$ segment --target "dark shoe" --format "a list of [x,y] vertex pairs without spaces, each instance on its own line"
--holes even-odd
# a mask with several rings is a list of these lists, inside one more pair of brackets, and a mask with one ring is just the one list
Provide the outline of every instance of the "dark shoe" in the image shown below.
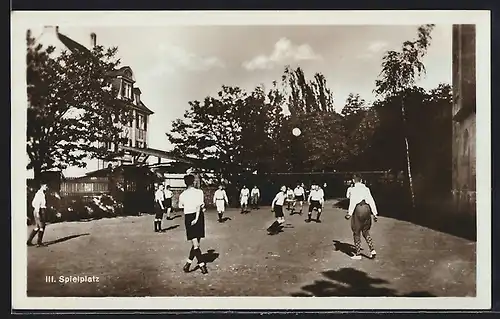
[[34,246],[34,244],[32,242],[28,241],[27,244],[27,246]]
[[204,265],[200,267],[202,274],[207,274],[208,272],[206,265]]
[[321,223],[322,221],[319,219],[316,220],[317,223]]
[[309,218],[304,222],[309,223],[311,222],[311,219]]
[[190,269],[190,265],[191,265],[190,263],[186,263],[183,268],[183,271],[186,273],[188,273]]

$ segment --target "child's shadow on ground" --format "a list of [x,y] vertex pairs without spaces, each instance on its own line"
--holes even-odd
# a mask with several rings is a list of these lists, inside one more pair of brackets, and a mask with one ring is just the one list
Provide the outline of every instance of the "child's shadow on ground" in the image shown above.
[[[356,251],[355,246],[351,244],[342,242],[337,240],[333,240],[334,247],[335,251],[339,251],[349,256],[350,257],[354,255]],[[362,255],[368,258],[370,258],[369,257],[363,254],[360,255]]]
[[228,222],[226,221],[232,220],[230,217],[225,217],[220,221],[223,223]]
[[219,252],[218,254],[214,249],[209,249],[207,252],[202,255],[203,256],[203,260],[207,263],[211,263],[215,261],[219,256]]
[[181,225],[176,224],[178,225],[173,225],[166,228],[164,228],[163,227],[162,232],[164,232],[175,229]]

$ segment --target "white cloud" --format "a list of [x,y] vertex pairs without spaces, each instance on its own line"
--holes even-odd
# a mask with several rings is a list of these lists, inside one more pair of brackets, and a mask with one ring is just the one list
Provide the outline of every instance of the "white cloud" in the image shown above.
[[314,60],[321,59],[321,56],[315,53],[309,44],[294,45],[288,38],[281,38],[274,46],[273,52],[269,55],[259,55],[249,61],[243,62],[243,67],[248,70],[263,69],[270,69],[277,65],[289,62],[293,62],[305,60]]
[[181,47],[164,44],[163,43],[159,45],[157,53],[158,62],[155,66],[154,74],[170,74],[179,69],[195,71],[207,71],[214,68],[224,68],[225,64],[218,57],[212,56],[201,56],[188,51]]
[[382,51],[388,47],[388,43],[384,41],[373,41],[368,44],[367,51],[362,53],[357,56],[360,59],[370,59],[378,56]]
[[374,41],[369,44],[368,50],[373,53],[377,53],[381,51],[387,47],[388,45],[388,43],[383,41]]

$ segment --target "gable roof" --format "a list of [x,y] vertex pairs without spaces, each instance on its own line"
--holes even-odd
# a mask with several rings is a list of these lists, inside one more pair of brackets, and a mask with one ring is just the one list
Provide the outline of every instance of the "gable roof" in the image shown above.
[[[88,48],[81,44],[75,41],[69,37],[59,32],[59,27],[47,27],[42,34],[47,31],[57,38],[66,48],[72,52],[88,53],[92,52]],[[125,77],[135,83],[133,72],[130,66],[123,66],[110,72],[110,76],[116,77],[121,76]],[[127,106],[131,106],[149,115],[154,114],[154,112],[147,107],[141,100],[139,104],[136,104],[124,102]],[[138,87],[134,87],[134,92],[142,93]]]

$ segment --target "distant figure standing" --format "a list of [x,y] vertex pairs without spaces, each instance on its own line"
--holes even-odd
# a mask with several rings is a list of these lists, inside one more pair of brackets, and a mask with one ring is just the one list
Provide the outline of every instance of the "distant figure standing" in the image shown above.
[[172,208],[172,203],[173,193],[171,190],[170,185],[167,185],[165,190],[164,191],[165,200],[166,214],[166,219],[168,220],[172,220],[171,214]]
[[316,222],[321,223],[320,216],[321,216],[324,200],[324,193],[322,189],[317,185],[313,184],[311,188],[311,191],[308,198],[309,207],[308,214],[308,218],[305,222],[311,222],[312,214],[313,210],[316,209],[317,211],[317,215]]
[[284,217],[283,208],[286,198],[286,193],[287,189],[286,186],[282,186],[280,190],[276,195],[272,202],[271,206],[271,210],[274,212],[276,220],[267,230],[268,232],[273,233],[274,233],[280,230],[285,221]]
[[305,200],[305,190],[303,186],[303,184],[297,184],[296,188],[294,190],[294,200],[291,214],[293,214],[295,210],[296,204],[298,201],[300,207],[299,214],[302,215],[303,208],[303,204]]
[[241,214],[247,212],[248,208],[248,204],[250,193],[249,189],[244,185],[240,192],[240,200]]
[[251,191],[251,205],[253,209],[258,209],[258,205],[260,198],[260,191],[257,186],[254,186],[252,190]]
[[289,186],[286,191],[286,196],[287,210],[291,210],[294,202],[294,193],[293,191]]
[[222,222],[223,220],[223,215],[225,211],[225,204],[228,204],[228,198],[226,193],[224,189],[223,190],[223,185],[218,185],[218,190],[214,192],[213,202],[216,207],[218,214],[218,222]]
[[35,227],[32,231],[27,241],[27,246],[33,246],[32,242],[36,234],[38,234],[37,243],[37,247],[45,246],[42,241],[45,229],[46,223],[46,192],[48,188],[47,183],[42,183],[39,189],[36,193],[32,201],[33,212],[34,216],[35,223]]
[[374,258],[376,256],[376,252],[374,248],[373,240],[370,235],[370,231],[372,223],[371,215],[374,214],[374,221],[377,222],[377,214],[378,216],[376,205],[369,188],[362,183],[358,174],[353,177],[354,184],[349,193],[349,200],[350,200],[348,212],[345,218],[347,219],[351,219],[351,228],[353,232],[355,250],[355,255],[350,258],[355,259],[361,259],[361,234],[363,235],[370,249],[370,258]]
[[192,263],[195,257],[202,272],[204,274],[208,273],[208,271],[201,252],[200,247],[201,238],[205,238],[205,230],[204,211],[205,213],[204,196],[203,191],[194,187],[195,176],[189,174],[184,177],[184,181],[187,187],[187,189],[182,192],[179,197],[179,208],[183,209],[185,220],[185,225],[187,240],[192,242],[192,246],[187,261],[183,268],[184,272],[189,272]]
[[157,191],[155,193],[155,211],[154,228],[154,232],[162,232],[162,227],[161,227],[163,215],[165,211],[165,198],[164,187],[161,183],[158,187]]

